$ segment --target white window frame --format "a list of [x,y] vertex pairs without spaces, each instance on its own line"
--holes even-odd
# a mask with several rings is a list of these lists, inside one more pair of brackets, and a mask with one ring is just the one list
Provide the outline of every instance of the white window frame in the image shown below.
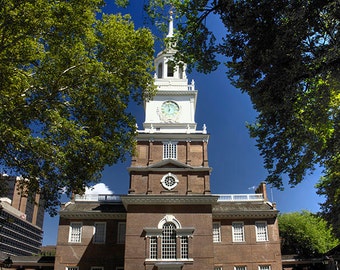
[[126,229],[126,222],[118,222],[117,237],[117,243],[119,244],[123,244],[125,243]]
[[189,237],[187,236],[181,236],[180,239],[180,253],[181,259],[189,259]]
[[156,236],[151,236],[149,240],[149,258],[152,259],[158,259],[158,237]]
[[256,241],[259,242],[264,242],[268,241],[268,226],[266,221],[257,221],[255,222],[256,234]]
[[65,268],[67,269],[65,270],[79,270],[79,266],[69,266]]
[[[98,244],[104,244],[106,241],[106,222],[95,222],[94,224],[93,239],[93,243]],[[104,227],[101,227],[102,226]],[[101,229],[98,229],[99,228]],[[101,230],[103,231],[100,231]]]
[[216,243],[221,242],[221,223],[219,222],[213,222],[213,242]]
[[214,270],[223,270],[222,266],[216,266],[215,265]]
[[258,270],[271,270],[271,266],[269,265],[259,265],[258,268]]
[[163,142],[163,159],[177,159],[177,142],[169,141],[165,141],[167,142]]
[[[240,222],[236,221],[238,222],[232,222],[232,236],[233,242],[245,242],[244,224],[244,222]],[[240,232],[239,230],[240,228]]]
[[161,245],[161,258],[164,259],[177,259],[177,244],[176,225],[172,222],[166,222],[163,226],[162,236]]
[[244,265],[240,265],[242,266],[234,266],[234,270],[247,270],[247,267]]
[[[69,235],[68,242],[71,243],[81,243],[82,235],[82,229],[83,225],[82,222],[71,222],[69,228]],[[79,229],[79,231],[76,231],[76,229]]]

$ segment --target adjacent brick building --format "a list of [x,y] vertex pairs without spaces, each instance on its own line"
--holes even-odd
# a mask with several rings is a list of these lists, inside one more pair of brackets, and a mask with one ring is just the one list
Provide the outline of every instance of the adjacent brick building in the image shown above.
[[[210,177],[211,169],[208,162],[208,143],[209,137],[205,125],[202,130],[196,130],[195,115],[197,92],[193,80],[189,85],[185,70],[185,64],[175,65],[170,61],[176,52],[169,47],[155,58],[156,73],[155,80],[158,91],[154,99],[145,103],[145,122],[137,137],[137,151],[128,170],[130,175],[130,186],[127,195],[75,196],[74,200],[64,205],[60,213],[60,217],[55,266],[55,270],[117,270],[121,269],[130,270],[162,270],[189,269],[212,270],[274,270],[282,268],[281,263],[280,241],[277,220],[277,211],[275,205],[268,201],[265,184],[261,183],[255,194],[210,194]],[[170,21],[169,33],[168,37],[172,38],[172,21]]]

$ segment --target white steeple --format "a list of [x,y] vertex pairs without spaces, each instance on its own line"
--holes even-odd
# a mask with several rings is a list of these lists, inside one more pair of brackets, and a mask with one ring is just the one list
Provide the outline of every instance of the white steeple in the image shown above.
[[170,11],[169,27],[167,38],[169,38],[173,37],[173,22],[172,11]]
[[155,79],[155,84],[158,90],[156,95],[152,100],[145,102],[145,121],[143,125],[144,130],[138,132],[151,133],[181,133],[185,134],[196,133],[203,133],[203,131],[196,131],[195,115],[197,95],[194,80],[189,85],[186,73],[186,63],[176,63],[174,57],[177,51],[173,47],[174,30],[172,12],[170,12],[167,38],[168,43],[165,49],[158,54],[154,61],[156,70]]

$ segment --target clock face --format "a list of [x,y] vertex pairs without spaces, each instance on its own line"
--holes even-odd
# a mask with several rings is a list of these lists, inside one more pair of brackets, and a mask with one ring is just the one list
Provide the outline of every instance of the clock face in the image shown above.
[[162,104],[161,109],[161,111],[163,115],[169,118],[172,118],[176,116],[179,112],[179,107],[177,103],[172,101],[166,101]]

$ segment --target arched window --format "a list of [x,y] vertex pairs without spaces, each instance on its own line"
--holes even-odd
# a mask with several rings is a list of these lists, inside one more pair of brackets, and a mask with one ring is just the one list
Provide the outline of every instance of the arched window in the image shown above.
[[163,76],[163,63],[159,63],[158,65],[158,69],[157,76],[158,78],[162,78]]
[[183,67],[182,64],[179,68],[179,79],[183,79]]
[[167,69],[167,77],[173,77],[174,75],[174,68],[175,66],[173,62],[168,62]]
[[153,227],[144,228],[145,236],[149,239],[147,248],[149,253],[148,258],[150,260],[165,260],[169,261],[176,260],[193,260],[189,258],[189,237],[193,235],[194,229],[193,227],[187,227],[183,228],[178,220],[172,215],[167,215],[162,219],[160,221],[157,227],[151,228]]
[[176,245],[176,228],[175,224],[171,222],[168,222],[163,225],[162,238],[162,244],[161,242],[162,250],[162,259],[176,259],[176,254],[177,250]]

